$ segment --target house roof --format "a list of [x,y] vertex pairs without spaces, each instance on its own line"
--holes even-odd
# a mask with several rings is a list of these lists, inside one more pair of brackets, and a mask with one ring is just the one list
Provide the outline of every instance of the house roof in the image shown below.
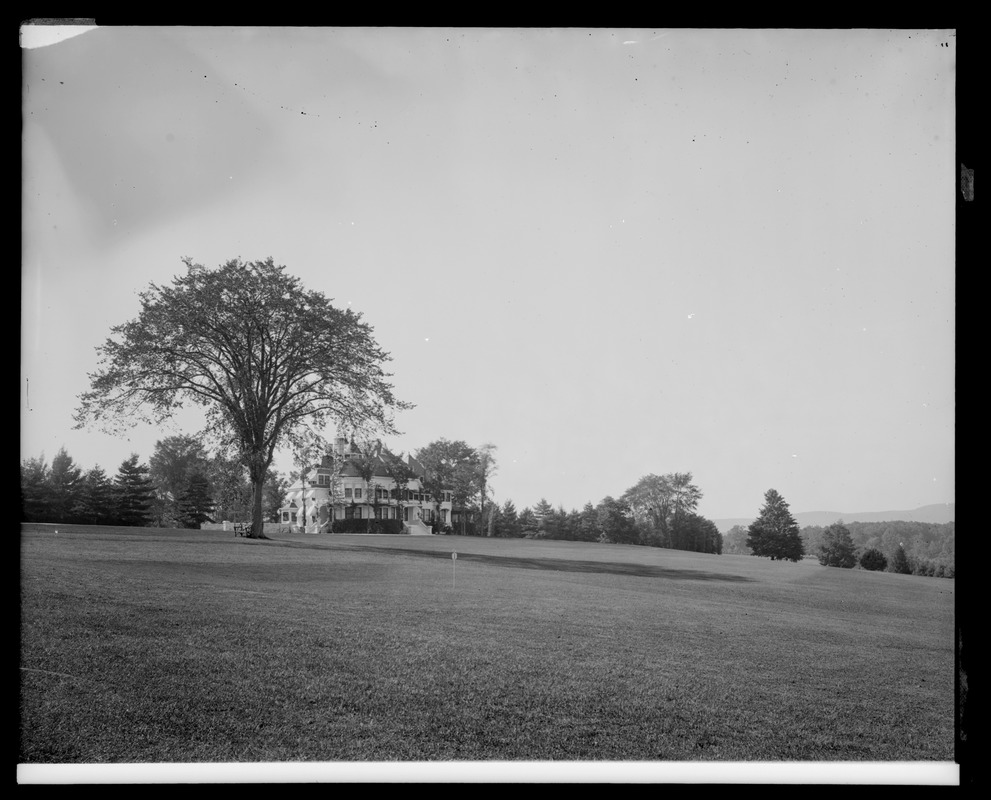
[[421,478],[425,476],[427,471],[422,463],[411,455],[407,457],[407,462],[409,466],[413,471],[417,477]]
[[[363,457],[371,461],[373,466],[373,477],[387,479],[392,477],[389,471],[387,462],[381,453],[391,455],[388,451],[383,450]],[[361,474],[355,460],[350,458],[345,458],[337,470],[337,474],[342,477],[360,478]],[[417,459],[411,455],[406,455],[405,462],[412,472],[415,478],[422,479],[427,475],[427,468]],[[333,459],[329,456],[324,456],[319,465],[314,467],[310,474],[327,474],[333,472]],[[357,448],[352,445],[350,454],[361,455]]]

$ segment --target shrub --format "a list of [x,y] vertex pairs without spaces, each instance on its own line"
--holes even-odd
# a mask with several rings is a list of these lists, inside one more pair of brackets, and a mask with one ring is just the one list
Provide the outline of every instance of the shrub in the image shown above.
[[870,548],[863,553],[860,558],[860,565],[863,569],[871,571],[884,571],[887,567],[887,559],[881,551],[875,548]]
[[375,519],[346,519],[334,521],[334,533],[361,533],[384,534],[403,534],[403,521],[396,519],[385,520]]

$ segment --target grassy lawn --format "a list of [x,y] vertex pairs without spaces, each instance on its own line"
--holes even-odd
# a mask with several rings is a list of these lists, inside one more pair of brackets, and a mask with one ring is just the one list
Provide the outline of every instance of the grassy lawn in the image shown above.
[[296,536],[256,542],[220,532],[23,525],[21,537],[20,763],[470,761],[952,761],[954,756],[954,581],[776,562],[745,556],[716,556],[634,547],[453,537]]

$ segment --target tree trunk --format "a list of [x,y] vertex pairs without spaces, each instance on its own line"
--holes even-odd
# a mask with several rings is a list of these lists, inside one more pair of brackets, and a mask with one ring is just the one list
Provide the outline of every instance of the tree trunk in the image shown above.
[[263,527],[264,523],[263,516],[263,499],[264,475],[260,478],[252,478],[252,522],[250,534],[250,538],[260,539],[265,538]]

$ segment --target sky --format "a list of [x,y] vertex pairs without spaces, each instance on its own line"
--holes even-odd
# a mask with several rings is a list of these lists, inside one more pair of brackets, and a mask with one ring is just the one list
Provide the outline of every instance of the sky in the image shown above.
[[[757,516],[767,489],[775,488],[794,511],[880,511],[954,502],[955,35],[947,30],[811,30],[98,27],[47,45],[23,35],[21,458],[52,457],[62,447],[85,469],[100,465],[110,474],[133,452],[146,462],[162,437],[197,431],[199,419],[185,412],[172,428],[135,427],[125,439],[74,428],[73,413],[112,326],[137,317],[140,291],[184,272],[183,256],[213,268],[232,258],[272,259],[339,306],[359,311],[387,352],[396,396],[416,406],[395,418],[402,435],[382,438],[395,451],[412,452],[440,438],[497,446],[494,500],[532,508],[541,498],[569,510],[621,494],[645,475],[689,471],[703,495],[697,512],[711,519]],[[275,466],[289,472],[293,454],[280,453]]]

